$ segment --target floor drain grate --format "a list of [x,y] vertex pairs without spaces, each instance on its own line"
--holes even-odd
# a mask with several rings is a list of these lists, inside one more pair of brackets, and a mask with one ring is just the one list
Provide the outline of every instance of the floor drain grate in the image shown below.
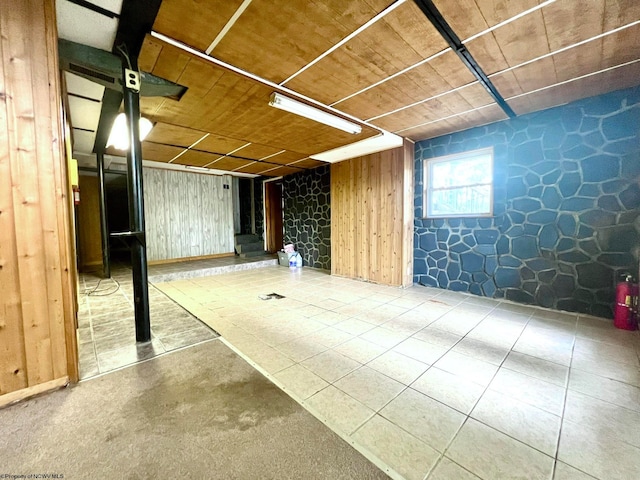
[[285,296],[275,293],[269,293],[271,294],[259,295],[259,297],[261,300],[280,299],[285,298]]

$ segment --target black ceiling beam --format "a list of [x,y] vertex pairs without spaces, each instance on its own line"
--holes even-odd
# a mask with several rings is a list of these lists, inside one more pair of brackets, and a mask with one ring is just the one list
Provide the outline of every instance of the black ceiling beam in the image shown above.
[[132,58],[137,58],[140,53],[146,34],[150,33],[163,0],[124,0],[122,7],[118,29],[112,52],[117,55],[121,54],[116,48],[124,43],[126,47],[128,55]]
[[104,150],[110,134],[115,118],[119,112],[121,101],[122,103],[123,96],[122,92],[105,88],[102,100],[102,106],[99,121],[96,132],[93,151],[97,153]]
[[453,50],[491,96],[495,101],[510,118],[516,117],[516,113],[511,108],[485,73],[447,22],[431,0],[413,0],[438,31]]
[[100,14],[109,18],[118,18],[119,16],[118,14],[106,9],[101,7],[86,0],[68,0],[72,3],[77,5],[88,9],[92,11]]
[[[59,62],[62,69],[111,89],[122,91],[122,60],[121,56],[97,48],[63,39],[58,39]],[[141,83],[140,96],[160,96],[179,100],[188,88],[146,72],[141,72]]]
[[[112,52],[120,57],[119,46],[124,46],[130,58],[135,59],[136,65],[146,34],[151,31],[160,7],[162,0],[124,0],[119,18],[118,28]],[[102,107],[94,147],[94,153],[104,149],[110,133],[115,117],[118,113],[123,99],[123,93],[105,88],[102,103]]]

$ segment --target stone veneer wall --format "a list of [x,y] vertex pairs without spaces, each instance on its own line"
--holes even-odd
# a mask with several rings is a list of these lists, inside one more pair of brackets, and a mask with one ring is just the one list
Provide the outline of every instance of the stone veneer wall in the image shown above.
[[268,177],[256,177],[253,182],[254,188],[254,197],[255,219],[255,234],[259,236],[260,238],[264,238],[264,213],[263,190],[264,185],[263,184],[264,180]]
[[[640,222],[640,87],[635,87],[508,120],[416,143],[416,181],[414,247],[414,282],[487,296],[560,309],[610,317],[616,282],[622,272],[637,272]],[[489,218],[423,219],[423,160],[486,147],[494,148],[494,216]]]
[[292,243],[297,245],[301,251],[304,265],[322,269],[330,270],[331,265],[330,188],[330,167],[329,165],[283,177],[284,221],[284,243]]

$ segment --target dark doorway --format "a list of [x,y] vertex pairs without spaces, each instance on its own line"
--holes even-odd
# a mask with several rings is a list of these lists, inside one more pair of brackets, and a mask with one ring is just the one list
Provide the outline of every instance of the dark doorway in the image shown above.
[[[129,230],[129,217],[128,204],[127,181],[126,171],[121,174],[107,174],[106,179],[107,215],[108,233],[121,232]],[[109,243],[112,262],[117,262],[129,265],[131,261],[131,254],[128,246],[122,239],[114,238],[110,238]]]
[[250,234],[254,233],[254,228],[252,218],[252,198],[253,180],[248,178],[239,178],[238,182],[239,192],[240,229],[240,234]]

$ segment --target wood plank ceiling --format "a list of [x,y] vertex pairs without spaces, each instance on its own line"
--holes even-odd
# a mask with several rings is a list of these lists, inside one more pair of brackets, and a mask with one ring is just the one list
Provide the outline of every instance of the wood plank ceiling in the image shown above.
[[[157,123],[143,146],[144,159],[254,174],[277,176],[321,165],[312,155],[376,135],[382,128],[415,141],[507,118],[412,0],[300,0],[163,0],[152,30],[159,35],[147,35],[140,57],[140,69],[189,87],[182,99],[142,98],[141,113]],[[435,5],[510,106],[519,115],[593,95],[640,84],[640,2],[636,0],[523,0],[507,2],[500,0],[434,0]],[[362,121],[363,132],[355,136],[267,106],[270,93],[282,87]],[[206,55],[266,81],[243,75],[219,63],[207,61]],[[196,55],[169,43],[163,36],[204,54]]]

